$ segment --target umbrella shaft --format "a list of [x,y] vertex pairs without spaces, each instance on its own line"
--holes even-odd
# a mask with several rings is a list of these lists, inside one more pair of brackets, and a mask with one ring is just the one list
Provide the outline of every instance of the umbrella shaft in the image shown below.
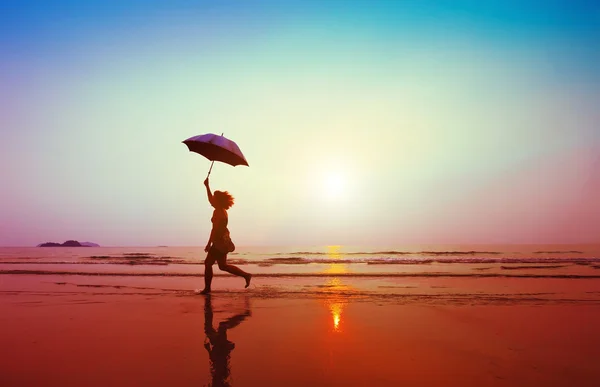
[[[207,178],[209,177],[212,170],[214,163],[214,159],[211,163],[211,166],[208,173]],[[223,133],[220,135],[223,136]]]

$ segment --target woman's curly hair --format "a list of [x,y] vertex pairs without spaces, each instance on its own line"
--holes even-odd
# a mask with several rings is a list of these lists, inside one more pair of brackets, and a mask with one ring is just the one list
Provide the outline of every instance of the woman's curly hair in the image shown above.
[[230,208],[234,203],[234,199],[233,196],[226,191],[218,191],[218,190],[213,192],[213,205],[222,208],[226,210]]

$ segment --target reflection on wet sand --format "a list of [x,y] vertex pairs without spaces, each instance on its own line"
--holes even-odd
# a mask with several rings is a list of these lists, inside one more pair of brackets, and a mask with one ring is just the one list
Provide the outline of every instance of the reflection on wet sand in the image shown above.
[[[333,296],[327,299],[326,304],[331,313],[333,321],[333,331],[337,332],[341,331],[342,314],[347,301],[343,298],[339,296]],[[337,292],[351,289],[351,287],[347,285],[343,284],[339,278],[332,278],[327,281],[325,285],[329,290]]]
[[205,319],[204,326],[205,337],[204,346],[209,355],[209,361],[212,380],[211,386],[230,386],[231,379],[230,360],[231,351],[235,348],[235,344],[227,339],[227,330],[237,326],[248,317],[251,316],[249,298],[245,297],[245,311],[235,315],[219,323],[217,330],[213,326],[213,309],[210,295],[205,295],[204,315]]
[[[326,301],[327,306],[331,313],[333,321],[333,332],[341,332],[342,313],[346,303],[346,301],[340,297],[334,297],[336,298],[331,298]],[[351,289],[351,287],[342,283],[341,277],[334,277],[327,280],[325,284],[326,288],[331,291],[337,292]],[[342,274],[348,272],[347,265],[343,264],[333,263],[325,270],[326,273],[335,274]],[[327,246],[328,250],[327,257],[333,259],[339,259],[343,256],[339,253],[342,246],[334,245],[336,246]]]
[[339,326],[343,309],[343,304],[341,303],[329,303],[329,308],[332,314],[333,318],[333,325],[334,331],[339,331]]

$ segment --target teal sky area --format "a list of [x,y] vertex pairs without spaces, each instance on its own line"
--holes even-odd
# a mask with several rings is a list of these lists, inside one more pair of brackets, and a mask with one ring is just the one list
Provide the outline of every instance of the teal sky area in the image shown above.
[[590,1],[374,1],[220,1],[0,1],[0,246],[34,246],[41,242],[73,239],[96,242],[104,246],[204,246],[209,235],[211,211],[202,184],[211,162],[188,151],[182,141],[198,134],[222,132],[240,146],[251,167],[216,164],[210,179],[213,189],[229,190],[237,200],[229,212],[231,233],[237,245],[373,245],[503,243],[600,243],[600,80],[600,4]]

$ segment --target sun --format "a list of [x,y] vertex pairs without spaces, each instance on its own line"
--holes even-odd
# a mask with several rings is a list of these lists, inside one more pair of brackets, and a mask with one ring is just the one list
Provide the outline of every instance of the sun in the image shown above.
[[327,197],[331,199],[337,199],[341,198],[345,195],[347,188],[347,183],[345,177],[340,173],[332,173],[325,176],[324,181],[324,192]]

